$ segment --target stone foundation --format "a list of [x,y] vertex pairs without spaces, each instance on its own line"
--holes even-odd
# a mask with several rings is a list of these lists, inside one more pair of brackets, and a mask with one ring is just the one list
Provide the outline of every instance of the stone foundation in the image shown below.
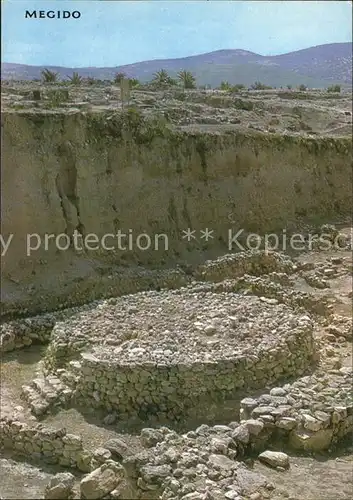
[[50,464],[54,464],[66,467],[75,468],[85,472],[90,470],[91,455],[83,446],[81,437],[67,433],[65,429],[56,429],[44,426],[39,424],[33,428],[22,422],[9,420],[3,417],[0,421],[0,448],[13,451],[18,455],[34,460],[42,460],[46,463]]
[[76,401],[81,404],[116,412],[123,419],[156,415],[172,420],[187,416],[204,415],[204,406],[217,405],[246,391],[258,389],[287,377],[302,375],[315,359],[316,353],[312,334],[313,322],[307,315],[295,313],[288,305],[234,293],[204,291],[195,286],[175,291],[147,292],[99,303],[96,307],[56,324],[45,359],[46,369],[57,373],[59,377],[73,389]]
[[346,367],[339,370],[332,370],[328,373],[320,373],[302,378],[293,383],[274,389],[268,394],[264,394],[257,398],[246,398],[241,401],[240,419],[256,418],[261,419],[273,434],[273,438],[281,442],[287,442],[287,446],[298,450],[309,451],[327,450],[347,435],[353,431],[352,371]]
[[279,346],[261,358],[241,356],[227,361],[179,365],[128,364],[106,363],[91,356],[83,354],[81,360],[81,374],[76,389],[76,399],[82,403],[98,408],[104,408],[109,411],[116,410],[123,419],[135,416],[162,415],[173,420],[189,414],[196,417],[203,414],[208,404],[220,403],[226,399],[234,397],[243,391],[260,388],[265,384],[274,384],[279,378],[303,374],[312,361],[313,347],[310,337],[303,335],[287,345]]

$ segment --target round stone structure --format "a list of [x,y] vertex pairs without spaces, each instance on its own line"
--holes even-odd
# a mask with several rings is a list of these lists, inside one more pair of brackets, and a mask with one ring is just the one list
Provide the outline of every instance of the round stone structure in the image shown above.
[[227,399],[232,399],[246,390],[262,388],[283,378],[302,374],[311,363],[314,355],[313,324],[309,316],[297,313],[290,307],[271,299],[226,292],[214,293],[195,286],[177,290],[156,292],[150,291],[100,302],[93,308],[55,325],[46,358],[47,368],[65,367],[65,377],[74,381],[76,399],[81,403],[116,411],[123,418],[159,415],[174,419],[187,414],[203,415],[206,410],[205,405],[216,404]]

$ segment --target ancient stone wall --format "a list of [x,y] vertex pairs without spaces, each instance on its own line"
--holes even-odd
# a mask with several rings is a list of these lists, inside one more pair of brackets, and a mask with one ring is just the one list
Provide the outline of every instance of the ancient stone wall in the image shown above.
[[33,427],[19,421],[13,421],[10,419],[2,418],[0,421],[0,448],[14,451],[19,455],[27,457],[33,460],[40,459],[49,464],[55,464],[67,467],[77,468],[83,471],[88,471],[91,459],[91,455],[83,446],[81,437],[67,433],[65,429],[58,429],[52,428],[39,424]]
[[82,354],[80,365],[75,362],[75,372],[79,374],[76,389],[76,397],[80,402],[96,407],[102,407],[110,411],[115,409],[122,418],[137,416],[144,417],[155,414],[162,415],[172,420],[187,414],[197,417],[205,413],[208,406],[234,396],[245,390],[253,390],[274,382],[283,377],[301,375],[312,362],[314,347],[310,327],[303,330],[285,339],[267,352],[262,352],[261,357],[245,353],[232,359],[195,363],[152,363],[133,361],[129,362],[104,361],[104,353],[100,353],[100,360],[89,354]]
[[301,450],[320,450],[329,448],[353,431],[353,408],[351,395],[352,373],[349,368],[342,368],[338,370],[334,370],[329,373],[323,373],[304,377],[299,379],[292,384],[287,384],[282,387],[276,388],[256,399],[246,398],[241,401],[240,419],[261,418],[279,441],[287,443],[290,447]]

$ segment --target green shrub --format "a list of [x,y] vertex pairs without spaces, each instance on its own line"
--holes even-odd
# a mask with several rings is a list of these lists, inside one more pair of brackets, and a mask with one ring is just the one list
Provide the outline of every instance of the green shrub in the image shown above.
[[135,78],[130,78],[129,80],[130,88],[133,88],[139,86],[140,84],[139,80]]
[[47,107],[52,108],[58,107],[69,100],[69,93],[67,89],[63,90],[59,89],[61,90],[53,90],[47,93],[48,96]]
[[243,84],[237,84],[233,86],[232,85],[231,91],[234,92],[240,92],[238,91],[243,90],[245,89],[245,85]]
[[126,78],[126,74],[122,72],[120,72],[116,74],[114,78],[114,83],[118,85],[120,85],[121,81]]
[[252,111],[254,108],[254,104],[252,101],[248,101],[240,99],[234,99],[234,107],[237,109]]
[[340,93],[341,91],[341,86],[337,84],[336,85],[332,85],[327,88],[327,92],[331,92],[331,93],[335,92],[336,93]]
[[273,88],[270,86],[268,86],[258,81],[257,81],[250,87],[254,90],[268,90]]
[[221,89],[219,90],[225,91],[229,91],[231,90],[231,86],[229,82],[227,81],[222,81],[219,88]]

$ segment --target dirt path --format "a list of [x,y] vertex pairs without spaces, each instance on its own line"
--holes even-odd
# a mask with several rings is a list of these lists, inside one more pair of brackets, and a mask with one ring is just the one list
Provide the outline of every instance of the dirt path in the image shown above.
[[55,473],[55,471],[49,469],[43,470],[42,468],[28,464],[29,463],[14,461],[11,457],[4,455],[0,459],[0,496],[4,499],[8,500],[29,499],[36,499],[43,498],[43,492],[46,486]]
[[255,463],[254,470],[262,474],[275,485],[272,500],[347,500],[353,497],[353,486],[352,482],[353,466],[353,455],[327,459],[323,458],[291,457],[291,466],[289,470],[285,472],[280,472],[270,469],[258,462]]
[[35,421],[21,397],[21,391],[22,385],[28,384],[35,376],[44,348],[37,346],[33,346],[19,351],[16,351],[2,355],[0,367],[0,403],[1,417],[15,413],[17,418],[28,423]]

